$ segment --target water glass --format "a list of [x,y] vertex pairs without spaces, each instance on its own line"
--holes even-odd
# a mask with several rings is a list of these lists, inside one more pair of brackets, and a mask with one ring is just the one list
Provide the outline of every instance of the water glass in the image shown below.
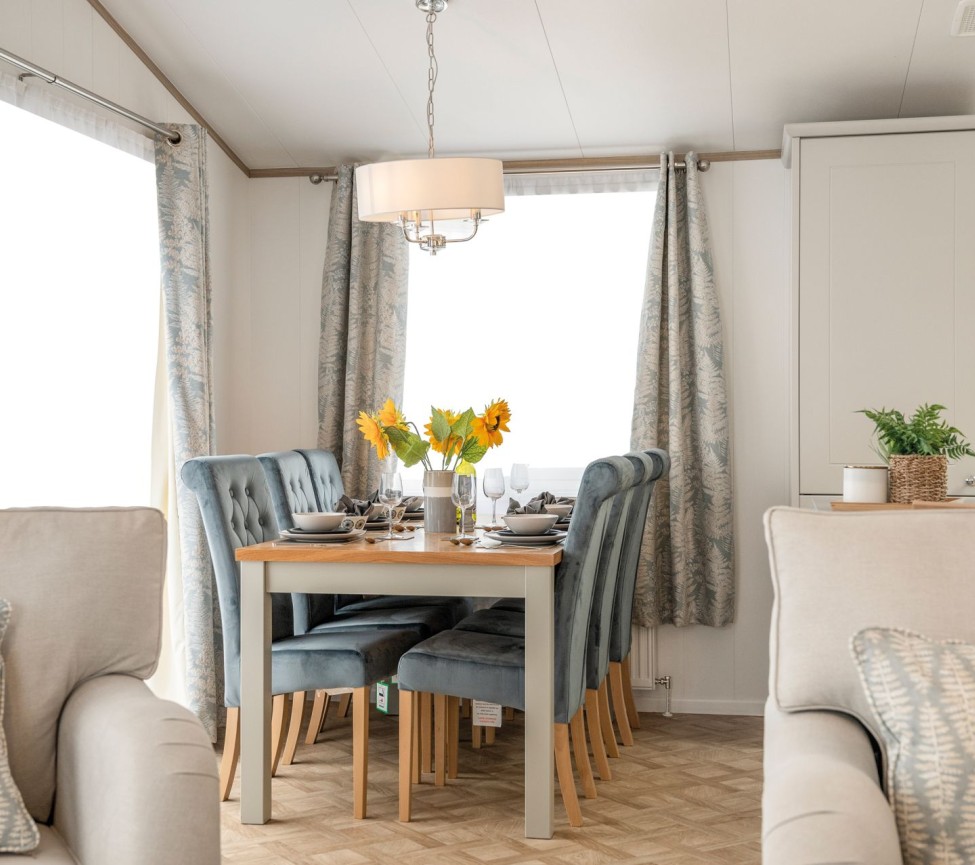
[[387,507],[389,525],[387,534],[384,539],[390,541],[394,540],[392,529],[393,521],[392,517],[393,509],[401,503],[403,498],[403,485],[400,473],[396,472],[383,472],[380,477],[378,496],[379,502]]
[[465,521],[465,514],[467,509],[473,507],[476,503],[477,489],[476,476],[455,473],[452,480],[451,499],[454,505],[461,509],[461,529],[460,538],[466,538]]
[[498,499],[504,495],[506,487],[502,470],[498,468],[491,468],[486,471],[482,484],[484,495],[492,500],[492,518],[491,525],[492,529],[497,527],[496,509]]

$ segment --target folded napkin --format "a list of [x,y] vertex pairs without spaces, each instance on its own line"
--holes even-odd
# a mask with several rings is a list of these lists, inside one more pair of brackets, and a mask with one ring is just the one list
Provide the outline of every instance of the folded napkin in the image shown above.
[[[386,513],[386,507],[378,502],[378,491],[374,491],[368,500],[356,500],[344,494],[335,504],[335,511],[357,516],[365,516],[371,521],[378,520],[384,518]],[[405,506],[407,513],[422,511],[423,496],[411,496],[403,499],[400,506]]]
[[547,491],[539,494],[523,505],[513,498],[509,498],[509,502],[507,513],[512,514],[535,514],[544,512],[544,506],[550,504],[565,504],[574,505],[575,501],[575,497],[565,497],[557,496]]

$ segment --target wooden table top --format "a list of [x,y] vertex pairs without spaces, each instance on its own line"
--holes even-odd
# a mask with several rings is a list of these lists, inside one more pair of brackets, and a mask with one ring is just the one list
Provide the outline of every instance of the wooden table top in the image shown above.
[[452,533],[427,533],[421,529],[416,529],[411,540],[396,540],[373,544],[363,539],[351,542],[318,544],[279,540],[241,547],[236,550],[236,561],[380,563],[441,564],[526,566],[549,567],[558,564],[562,558],[562,546],[522,547],[508,545],[491,549],[474,546],[465,547],[448,543]]

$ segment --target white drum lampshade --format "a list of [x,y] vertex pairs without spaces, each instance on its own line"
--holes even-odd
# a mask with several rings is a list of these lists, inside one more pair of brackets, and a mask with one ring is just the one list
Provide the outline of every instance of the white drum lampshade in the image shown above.
[[504,212],[504,202],[502,161],[477,157],[438,157],[431,158],[373,163],[356,168],[358,218],[370,222],[398,222],[403,214],[419,213],[421,222],[468,219],[476,212],[482,217]]

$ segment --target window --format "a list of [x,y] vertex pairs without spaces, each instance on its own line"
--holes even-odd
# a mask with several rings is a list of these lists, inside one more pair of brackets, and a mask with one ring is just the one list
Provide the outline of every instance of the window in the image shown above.
[[0,400],[3,406],[0,447],[5,459],[0,487],[0,507],[47,505],[124,505],[149,503],[151,437],[159,321],[159,267],[154,164],[9,104],[0,101],[0,181],[4,202],[0,215]]
[[532,483],[521,499],[543,490],[573,494],[584,466],[594,458],[627,450],[629,445],[638,333],[655,196],[651,183],[644,182],[640,191],[566,192],[579,181],[561,180],[553,194],[506,195],[506,212],[490,219],[472,242],[452,245],[435,257],[411,246],[404,414],[422,427],[431,407],[480,410],[495,396],[507,399],[512,411],[511,431],[500,448],[489,451],[477,468],[502,467],[507,477],[512,462],[529,463]]

